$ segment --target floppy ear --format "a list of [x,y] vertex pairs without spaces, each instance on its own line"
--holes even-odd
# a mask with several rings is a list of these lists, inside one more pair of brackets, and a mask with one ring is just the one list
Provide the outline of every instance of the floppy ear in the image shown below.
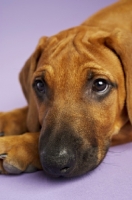
[[110,36],[106,37],[105,44],[116,53],[120,60],[121,61],[125,76],[126,82],[126,102],[129,119],[132,125],[132,33],[131,33],[127,31],[117,29],[113,31],[113,32]]
[[47,37],[43,37],[40,39],[35,51],[34,52],[29,58],[26,62],[19,75],[19,77],[23,92],[25,96],[28,103],[28,108],[27,123],[27,127],[29,131],[34,132],[39,131],[39,129],[40,127],[38,118],[37,109],[35,101],[33,97],[32,84],[31,82],[33,73],[36,69],[37,68],[37,64],[44,48],[45,44],[47,40]]

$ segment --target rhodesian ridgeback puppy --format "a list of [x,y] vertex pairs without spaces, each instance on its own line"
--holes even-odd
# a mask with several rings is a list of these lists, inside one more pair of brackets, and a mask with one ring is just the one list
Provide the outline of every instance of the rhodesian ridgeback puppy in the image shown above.
[[26,98],[28,103],[27,107],[0,114],[0,133],[2,137],[0,139],[0,167],[1,173],[10,174],[19,174],[23,172],[32,172],[38,169],[42,169],[47,173],[55,177],[63,176],[70,177],[81,175],[97,167],[101,162],[105,156],[111,143],[115,144],[119,144],[132,141],[132,77],[132,1],[130,0],[121,0],[97,13],[79,26],[63,31],[51,37],[45,37],[41,38],[34,52],[25,64],[20,74],[20,80],[23,92]]

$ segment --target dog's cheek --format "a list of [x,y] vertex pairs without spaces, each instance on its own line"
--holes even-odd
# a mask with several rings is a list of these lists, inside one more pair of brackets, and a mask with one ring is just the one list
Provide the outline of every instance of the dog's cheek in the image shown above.
[[38,102],[37,105],[38,114],[39,122],[42,128],[42,124],[44,124],[44,121],[47,115],[48,111],[48,106],[45,105],[45,102],[40,102],[42,103]]
[[77,160],[75,169],[71,175],[72,176],[76,176],[84,174],[94,169],[101,163],[105,156],[107,152],[110,145],[110,140],[111,139],[107,138],[102,139],[97,137],[97,133],[96,126],[93,126],[95,127],[90,130],[92,130],[92,134],[88,132],[86,137],[80,138],[84,141],[82,143],[83,145],[78,148],[77,155]]

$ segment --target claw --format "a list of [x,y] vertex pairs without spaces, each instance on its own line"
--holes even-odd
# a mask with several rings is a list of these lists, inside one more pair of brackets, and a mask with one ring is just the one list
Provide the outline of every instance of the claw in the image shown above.
[[7,154],[3,153],[5,154],[1,154],[0,157],[0,159],[5,159],[7,156]]

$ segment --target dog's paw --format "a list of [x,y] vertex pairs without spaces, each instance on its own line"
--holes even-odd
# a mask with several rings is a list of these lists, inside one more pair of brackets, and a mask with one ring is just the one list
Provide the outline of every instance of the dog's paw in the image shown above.
[[17,123],[18,119],[18,115],[17,117],[14,113],[16,112],[0,112],[0,136],[13,135],[21,134],[21,131],[20,133],[18,127],[19,125],[18,121]]
[[0,137],[0,173],[3,174],[19,174],[24,172],[28,172],[28,173],[36,171],[39,169],[41,169],[41,165],[39,160],[38,149],[38,140],[37,133],[25,133],[27,134],[16,136],[14,136]]
[[26,122],[27,111],[27,107],[23,107],[25,108],[16,109],[9,112],[0,112],[0,136],[19,135],[25,133],[27,131]]

